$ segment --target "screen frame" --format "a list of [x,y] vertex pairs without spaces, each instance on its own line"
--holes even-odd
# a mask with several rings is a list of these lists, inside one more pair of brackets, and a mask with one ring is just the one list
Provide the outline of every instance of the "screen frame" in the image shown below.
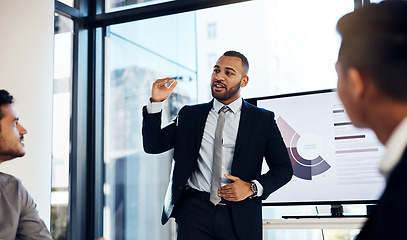
[[[265,202],[262,199],[262,206],[278,206],[301,205],[331,205],[354,204],[377,204],[380,199],[374,200],[352,200],[330,201],[308,201],[298,202],[292,201],[294,202]],[[325,89],[309,91],[291,93],[275,95],[259,97],[249,98],[245,99],[247,102],[256,106],[258,101],[263,100],[281,98],[294,97],[307,95],[320,94],[327,93],[336,92],[336,87],[331,89]]]

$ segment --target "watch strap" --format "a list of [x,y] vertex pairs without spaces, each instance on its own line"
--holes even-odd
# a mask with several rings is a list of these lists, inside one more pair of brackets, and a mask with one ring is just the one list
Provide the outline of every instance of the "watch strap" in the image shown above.
[[258,192],[257,185],[256,186],[255,182],[250,182],[251,184],[251,190],[253,193],[250,197],[250,198],[255,197],[256,197]]

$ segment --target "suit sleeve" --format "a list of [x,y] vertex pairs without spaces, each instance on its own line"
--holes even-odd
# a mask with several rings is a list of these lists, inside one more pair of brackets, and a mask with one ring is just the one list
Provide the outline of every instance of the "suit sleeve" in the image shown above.
[[163,128],[161,128],[161,122],[162,112],[151,114],[147,113],[146,105],[143,108],[143,124],[142,128],[143,144],[144,150],[146,153],[155,154],[161,153],[169,150],[174,147],[175,139],[176,124],[178,116],[174,119],[167,125]]
[[385,190],[372,212],[369,214],[368,219],[357,238],[357,240],[371,240],[394,239],[407,239],[407,232],[405,229],[405,217],[407,213],[407,209],[405,205],[407,193],[406,181],[407,165],[407,147],[404,152],[404,156],[393,170],[390,176]]
[[271,112],[271,117],[268,131],[267,136],[267,141],[264,156],[266,161],[269,168],[269,171],[261,176],[258,180],[262,185],[264,189],[263,195],[261,197],[264,201],[272,193],[290,181],[292,177],[293,173],[291,162],[289,158],[288,153],[280,132],[276,123],[274,119],[274,113]]

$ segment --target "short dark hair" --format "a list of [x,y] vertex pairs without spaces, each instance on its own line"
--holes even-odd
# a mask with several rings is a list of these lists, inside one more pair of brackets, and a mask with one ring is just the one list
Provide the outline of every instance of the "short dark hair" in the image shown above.
[[247,75],[249,70],[249,64],[247,59],[242,53],[235,51],[227,51],[222,55],[224,56],[233,57],[237,57],[241,59],[242,61],[242,65],[245,70],[245,75]]
[[[0,90],[0,107],[3,106],[4,105],[8,104],[12,104],[13,102],[13,96],[11,96],[9,92],[5,90]],[[0,109],[0,120],[3,116],[3,112],[2,114],[1,108]]]
[[370,77],[381,91],[392,98],[407,103],[407,2],[399,1],[384,1],[378,4],[370,4],[344,16],[337,22],[337,29],[343,38],[339,52],[338,60],[345,70],[354,67],[360,71],[362,75]]

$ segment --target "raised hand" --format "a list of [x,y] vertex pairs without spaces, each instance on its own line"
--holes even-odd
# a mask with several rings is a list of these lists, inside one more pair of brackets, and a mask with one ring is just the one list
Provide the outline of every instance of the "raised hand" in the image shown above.
[[[162,78],[164,79],[159,79],[154,82],[152,87],[151,102],[160,102],[166,100],[169,96],[173,90],[176,86],[178,82],[171,78]],[[171,84],[168,86],[167,88],[167,84]]]

